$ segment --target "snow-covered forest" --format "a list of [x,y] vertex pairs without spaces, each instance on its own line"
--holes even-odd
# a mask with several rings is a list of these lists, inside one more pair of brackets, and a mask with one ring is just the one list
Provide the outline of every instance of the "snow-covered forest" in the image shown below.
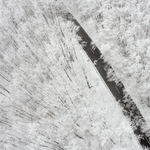
[[125,85],[126,89],[133,99],[137,105],[148,124],[150,129],[150,66],[150,6],[150,2],[147,0],[99,0],[81,0],[72,1],[67,0],[65,3],[69,9],[86,30],[90,36],[99,48],[104,56],[106,61],[112,66],[115,71],[115,75],[113,71],[108,69],[108,76],[109,80],[121,81]]
[[[10,1],[0,0],[0,44],[1,48],[0,53],[0,149],[5,150],[94,150],[138,150],[142,149],[137,140],[130,125],[130,121],[122,114],[122,110],[94,68],[94,67],[82,49],[82,46],[79,44],[80,38],[77,34],[78,27],[66,19],[67,10],[61,2],[50,0],[12,0]],[[113,54],[109,52],[110,57]]]

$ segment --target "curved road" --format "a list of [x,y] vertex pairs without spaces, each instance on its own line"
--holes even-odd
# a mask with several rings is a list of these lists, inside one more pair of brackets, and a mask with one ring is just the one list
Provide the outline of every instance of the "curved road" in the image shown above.
[[107,74],[106,76],[106,71],[104,68],[105,65],[109,66],[111,69],[112,67],[102,59],[102,55],[99,49],[96,46],[93,51],[91,44],[92,42],[92,40],[91,39],[85,31],[77,21],[72,15],[73,14],[68,13],[67,15],[67,19],[73,21],[76,25],[80,27],[78,33],[78,35],[82,38],[82,42],[81,40],[80,43],[85,42],[87,43],[83,48],[86,53],[93,63],[97,62],[95,66],[99,73],[102,77],[104,81],[115,98],[120,104],[123,108],[123,111],[124,115],[128,116],[130,119],[132,123],[132,125],[136,127],[134,130],[134,133],[138,136],[142,136],[142,138],[140,139],[138,139],[141,145],[150,149],[150,141],[148,137],[146,135],[141,129],[140,125],[137,122],[141,120],[142,120],[142,122],[146,124],[146,122],[145,120],[138,109],[136,105],[131,98],[129,94],[128,97],[129,102],[125,102],[123,101],[125,96],[124,92],[123,92],[125,88],[121,81],[119,86],[113,81],[108,81]]

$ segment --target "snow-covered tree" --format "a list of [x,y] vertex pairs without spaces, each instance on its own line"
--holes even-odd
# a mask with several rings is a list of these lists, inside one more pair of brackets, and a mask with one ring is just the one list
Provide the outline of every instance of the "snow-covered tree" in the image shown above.
[[121,150],[126,149],[130,150],[141,149],[137,142],[130,125],[130,121],[122,115],[121,109],[97,74],[92,65],[84,53],[82,47],[79,43],[80,39],[76,33],[79,28],[65,18],[68,12],[61,3],[53,0],[49,1],[45,0],[35,0],[31,1],[21,0],[13,0],[11,1],[0,1],[0,16],[1,20],[0,27],[1,31],[0,38],[1,43],[0,60],[0,79],[1,83],[0,100],[0,149],[11,150],[34,150],[41,149],[47,150],[51,149],[56,150],[77,150],[84,149],[88,150],[93,149]]

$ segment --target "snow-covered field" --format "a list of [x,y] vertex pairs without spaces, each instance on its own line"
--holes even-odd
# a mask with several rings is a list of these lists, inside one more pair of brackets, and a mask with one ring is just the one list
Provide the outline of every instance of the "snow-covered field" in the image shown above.
[[112,66],[116,74],[110,70],[108,72],[108,77],[114,81],[118,82],[118,78],[125,85],[126,89],[131,96],[138,107],[140,111],[144,117],[148,125],[148,129],[150,129],[150,93],[149,95],[150,87],[150,44],[149,40],[150,31],[149,24],[150,8],[149,10],[150,4],[148,0],[143,1],[139,1],[135,0],[134,1],[124,0],[115,1],[107,0],[84,0],[80,1],[80,0],[73,1],[65,0],[64,2],[68,8],[80,23],[101,51],[104,56],[106,61]]
[[66,10],[60,2],[36,0],[31,1],[21,0],[14,0],[10,1],[0,1],[0,28],[1,32],[0,37],[1,46],[0,55],[0,134],[0,149],[5,150],[90,150],[138,150],[142,149],[132,131],[129,120],[123,115],[120,107],[113,97],[87,57],[78,42],[81,38],[76,35],[77,27],[72,23],[65,19]]

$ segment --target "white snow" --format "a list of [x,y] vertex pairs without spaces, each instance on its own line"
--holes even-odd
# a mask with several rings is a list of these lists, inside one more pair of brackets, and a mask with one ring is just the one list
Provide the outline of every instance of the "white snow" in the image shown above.
[[1,77],[1,82],[9,92],[1,88],[0,103],[0,130],[1,134],[0,139],[0,149],[11,150],[35,150],[39,149],[46,150],[52,149],[57,150],[63,149],[68,150],[79,150],[83,149],[88,150],[96,150],[100,149],[107,150],[138,150],[142,149],[132,131],[129,120],[122,114],[122,110],[94,68],[93,64],[89,60],[78,41],[81,38],[76,35],[77,28],[73,23],[68,21],[64,18],[66,11],[61,3],[51,0],[50,2],[37,0],[29,1],[20,1],[12,0],[12,1],[1,3],[1,21],[0,25],[1,33],[0,39],[1,43],[0,60],[1,64],[0,66],[1,74],[10,80],[10,82]]

